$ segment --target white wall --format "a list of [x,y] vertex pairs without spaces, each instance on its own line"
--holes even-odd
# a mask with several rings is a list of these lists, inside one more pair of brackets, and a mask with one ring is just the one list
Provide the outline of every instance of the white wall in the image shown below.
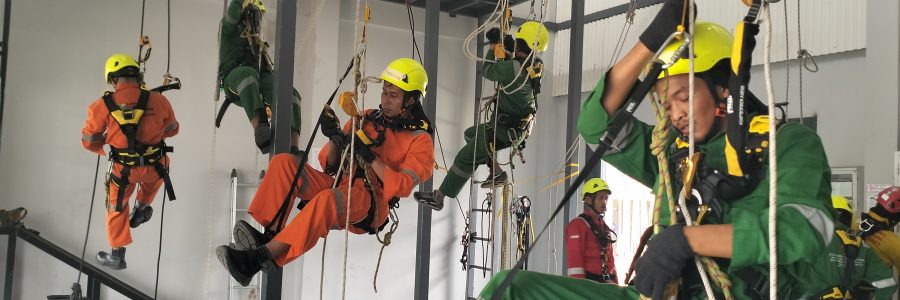
[[[0,195],[3,207],[26,206],[30,212],[25,224],[40,231],[41,235],[73,253],[79,254],[86,222],[95,157],[78,146],[86,106],[105,90],[102,74],[104,60],[113,52],[134,53],[139,26],[140,2],[103,0],[64,2],[39,0],[14,2],[10,42],[9,78],[0,157]],[[235,167],[248,182],[265,166],[266,157],[256,154],[249,127],[240,109],[231,108],[219,130],[213,130],[217,30],[223,2],[216,0],[173,1],[172,72],[183,80],[184,90],[167,92],[181,124],[181,133],[168,141],[175,146],[172,175],[178,200],[167,203],[160,294],[162,299],[224,299],[227,274],[212,254],[214,247],[225,242],[229,232],[229,172]],[[303,129],[306,136],[351,54],[353,1],[302,1],[298,23],[295,83],[303,97]],[[351,236],[348,298],[406,299],[412,295],[416,205],[404,199],[400,211],[401,225],[391,246],[385,250],[377,296],[370,287],[378,248],[373,236]],[[438,93],[441,131],[448,160],[462,144],[462,127],[471,123],[471,114],[453,115],[457,107],[472,107],[474,65],[461,55],[462,38],[475,27],[475,19],[442,15],[439,70]],[[458,270],[458,236],[463,224],[458,212],[448,210],[435,214],[432,245],[432,298],[459,298],[465,278]],[[377,76],[387,62],[397,57],[410,55],[409,33],[404,6],[373,1],[367,74]],[[50,294],[66,294],[77,271],[55,262],[29,246],[20,246],[14,292],[17,299],[38,299]],[[135,243],[128,247],[128,269],[111,273],[146,293],[152,294],[161,201],[157,199],[154,219],[133,232]],[[320,248],[315,248],[306,262],[296,262],[285,269],[284,299],[317,298]],[[165,67],[165,2],[148,2],[146,27],[155,47],[146,75],[150,85],[158,84]],[[335,232],[330,238],[325,288],[327,297],[340,297],[343,232]],[[88,262],[97,251],[108,249],[105,237],[102,197],[93,206],[94,217],[87,252]],[[423,46],[424,10],[415,9],[419,44]],[[377,101],[377,85],[368,97],[370,106]],[[277,9],[272,1],[268,18],[273,18]],[[437,183],[444,173],[436,172]]]

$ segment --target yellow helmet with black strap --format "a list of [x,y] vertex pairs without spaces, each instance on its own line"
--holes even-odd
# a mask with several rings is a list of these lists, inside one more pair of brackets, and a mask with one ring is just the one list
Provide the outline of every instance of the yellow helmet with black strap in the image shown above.
[[515,38],[523,40],[529,49],[540,52],[546,51],[549,46],[549,31],[543,24],[533,21],[529,21],[522,24],[515,33]]
[[105,65],[104,77],[108,83],[113,83],[113,78],[126,77],[133,77],[139,79],[141,78],[140,68],[138,62],[130,55],[122,53],[115,53],[108,58]]

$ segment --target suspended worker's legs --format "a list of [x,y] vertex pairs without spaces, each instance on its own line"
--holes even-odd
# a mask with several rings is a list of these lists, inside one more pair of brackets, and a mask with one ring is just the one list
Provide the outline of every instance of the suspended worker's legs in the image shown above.
[[261,93],[261,87],[259,73],[254,69],[247,66],[233,68],[224,79],[223,83],[226,93],[230,93],[238,96],[239,100],[233,103],[239,106],[243,107],[254,129],[254,134],[255,142],[261,152],[266,153],[270,152],[272,133],[269,124],[264,102]]
[[[432,192],[417,192],[413,194],[417,201],[436,210],[442,210],[445,196],[455,198],[472,175],[473,171],[477,165],[491,163],[491,153],[504,149],[510,146],[510,136],[503,134],[493,135],[493,130],[490,129],[487,124],[481,124],[476,127],[470,127],[465,131],[465,135],[467,143],[463,147],[457,154],[452,165],[439,189]],[[508,127],[498,124],[498,132],[508,132]],[[489,145],[493,145],[496,137],[496,148]]]
[[[150,168],[135,168],[131,176],[132,182],[136,182],[139,186],[136,198],[137,204],[131,212],[129,220],[129,224],[131,228],[135,228],[151,219],[153,212],[151,205],[157,193],[164,183],[164,179],[160,178],[158,173],[153,170],[146,170]],[[168,157],[164,157],[161,162],[167,170],[169,161]]]
[[[344,229],[344,225],[347,215],[346,208],[347,202],[347,184],[343,183],[337,188],[322,191],[313,197],[300,213],[272,240],[264,246],[246,250],[239,250],[233,247],[221,246],[217,249],[217,256],[233,277],[240,283],[246,286],[255,274],[261,270],[264,263],[273,261],[280,266],[287,264],[315,246],[319,238],[325,237],[329,229]],[[353,186],[350,198],[350,207],[349,216],[351,224],[362,220],[366,217],[371,201],[369,194],[361,183]]]
[[[313,168],[306,164],[295,189],[287,204],[283,202],[291,187],[292,181],[299,163],[300,157],[292,154],[278,154],[270,161],[268,170],[260,185],[248,210],[249,214],[261,225],[268,228],[284,204],[285,214],[289,214],[293,208],[295,198],[310,199],[323,190],[330,189],[334,181],[332,177]],[[237,222],[233,230],[233,234],[235,241],[235,248],[239,250],[254,249],[270,241],[279,227],[284,227],[284,223],[272,227],[263,234],[246,222],[242,220]],[[263,269],[267,271],[274,270],[275,266],[272,262],[264,263]],[[288,216],[284,216],[282,222],[286,222]]]
[[[505,290],[502,299],[510,300],[564,299],[571,299],[575,300],[582,299],[638,299],[639,295],[633,288],[620,286],[612,284],[602,284],[589,280],[572,278],[529,271],[519,271],[509,286]],[[508,275],[510,271],[503,271],[496,274],[488,283],[480,294],[479,299],[489,299],[497,292],[500,285]]]
[[[128,178],[129,185],[121,187],[117,184],[118,180],[111,180],[107,182],[107,200],[106,205],[107,211],[106,226],[108,241],[113,250],[109,252],[101,251],[95,256],[99,264],[115,270],[125,269],[126,265],[124,258],[125,251],[124,247],[132,243],[130,231],[129,208],[129,200],[135,189],[136,185],[141,184],[143,189],[139,192],[138,201],[149,205],[161,186],[162,181],[152,167],[133,167]],[[120,177],[122,168],[121,164],[113,164],[111,177]],[[122,211],[115,210],[120,188],[125,188],[122,198]]]

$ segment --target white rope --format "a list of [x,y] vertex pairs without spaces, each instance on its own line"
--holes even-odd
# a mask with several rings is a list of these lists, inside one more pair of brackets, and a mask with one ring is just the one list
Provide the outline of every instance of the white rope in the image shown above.
[[[688,49],[689,67],[688,79],[689,87],[689,125],[688,129],[689,149],[689,153],[688,160],[694,156],[695,150],[695,76],[694,38],[688,40],[689,45]],[[715,299],[711,284],[706,270],[703,266],[699,256],[694,254],[694,263],[700,275],[708,299]],[[678,198],[678,203],[680,207],[687,226],[695,226],[691,217],[687,206],[685,197],[687,192],[690,187],[684,186],[680,192]],[[688,0],[688,30],[691,34],[695,33],[695,21],[694,0]],[[707,132],[706,136],[710,136],[713,132]],[[715,97],[714,94],[709,96]]]
[[777,268],[778,264],[777,243],[777,171],[776,148],[776,137],[774,93],[772,83],[772,77],[770,64],[771,62],[770,54],[771,50],[771,32],[772,30],[769,5],[764,2],[762,8],[765,13],[765,21],[766,32],[765,36],[764,69],[768,101],[769,113],[769,208],[768,218],[769,260],[769,299],[777,299],[778,283],[778,279]]
[[[352,189],[355,170],[354,168],[355,158],[355,140],[354,136],[356,127],[356,118],[351,117],[351,131],[349,135],[350,139],[349,155],[350,159],[349,166],[349,174],[345,174],[349,179],[345,201],[346,202],[345,219],[345,227],[344,225],[345,235],[342,288],[342,299],[346,299],[347,275],[347,266],[349,255],[349,243],[350,205],[352,198]],[[356,7],[356,19],[354,36],[359,42],[357,45],[362,53],[355,58],[357,60],[356,65],[357,69],[355,73],[360,74],[364,64],[362,60],[365,56],[366,41],[363,37],[365,28],[363,27],[363,33],[360,35],[360,11],[361,3],[365,0],[358,0]],[[355,88],[358,97],[365,97],[359,94],[359,82],[356,83]],[[366,0],[366,10],[368,7],[368,1]]]
[[[464,41],[463,50],[466,57],[472,60],[480,62],[495,62],[493,61],[484,59],[471,52],[470,47],[473,40],[481,33],[486,31],[485,29],[494,24],[498,23],[499,21],[505,13],[505,11],[498,14],[498,12],[506,1],[498,1],[493,11],[485,22],[475,30],[468,35]],[[481,47],[481,45],[477,45],[477,47]]]

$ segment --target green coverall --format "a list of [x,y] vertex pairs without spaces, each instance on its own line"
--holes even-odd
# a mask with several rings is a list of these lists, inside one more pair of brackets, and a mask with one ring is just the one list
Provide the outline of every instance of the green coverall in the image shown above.
[[[797,277],[806,279],[798,283],[802,289],[810,292],[807,297],[812,299],[826,290],[841,284],[847,259],[841,239],[836,234],[823,253],[807,268],[800,268]],[[854,286],[858,281],[865,281],[876,286],[875,299],[890,299],[897,287],[891,266],[882,261],[868,245],[863,241],[856,259],[852,278]]]
[[[497,151],[513,146],[517,146],[524,141],[527,129],[523,121],[529,119],[536,111],[534,91],[528,82],[529,78],[528,72],[524,68],[517,78],[516,73],[521,67],[521,63],[513,59],[507,59],[503,61],[492,62],[495,58],[493,52],[489,51],[486,57],[488,61],[484,63],[483,75],[486,79],[497,82],[501,87],[511,85],[507,90],[513,90],[521,85],[521,89],[509,95],[501,90],[498,96],[497,103],[499,119],[492,115],[489,122],[468,128],[465,132],[466,145],[462,147],[455,157],[453,164],[439,189],[444,195],[455,198],[470,177],[476,166],[491,162],[492,150]],[[489,148],[488,144],[494,144],[493,149]]]
[[[273,93],[273,74],[267,70],[257,71],[259,63],[257,57],[251,50],[251,45],[245,38],[241,36],[244,31],[244,24],[241,20],[242,8],[242,0],[231,0],[226,13],[221,22],[219,42],[219,65],[218,76],[222,79],[225,92],[227,98],[238,97],[239,101],[232,102],[238,106],[243,107],[249,119],[253,118],[268,105],[272,105]],[[293,92],[292,109],[293,113],[292,130],[299,132],[301,119],[300,110],[300,96],[295,88]]]
[[[779,289],[798,286],[797,282],[811,279],[794,277],[795,270],[813,262],[831,240],[834,233],[833,212],[830,207],[830,170],[820,138],[810,128],[789,122],[777,131],[778,180],[777,200],[778,204],[778,262],[781,267],[779,274]],[[765,176],[753,191],[741,198],[732,202],[721,223],[733,225],[733,253],[729,264],[720,265],[733,282],[732,291],[738,299],[750,299],[745,294],[748,285],[734,273],[750,267],[768,276],[769,252],[767,248],[768,230],[768,167],[765,167]],[[630,288],[550,275],[522,274],[517,276],[506,293],[506,299],[537,299],[546,293],[566,295],[565,299],[636,299],[638,294]],[[658,192],[659,176],[657,161],[650,151],[652,126],[633,117],[614,142],[614,147],[602,159],[634,179]],[[611,120],[601,103],[606,78],[600,80],[582,107],[578,123],[578,129],[588,144],[597,144]],[[707,166],[725,171],[724,134],[718,134],[705,143],[697,145],[697,151],[704,152]],[[481,293],[483,298],[489,298],[507,273],[498,273]],[[663,204],[660,223],[667,224],[669,214],[667,206]],[[692,298],[703,299],[707,296],[701,289]],[[673,140],[668,143],[671,154],[675,134],[671,134]],[[800,295],[806,292],[791,290],[791,294]]]

